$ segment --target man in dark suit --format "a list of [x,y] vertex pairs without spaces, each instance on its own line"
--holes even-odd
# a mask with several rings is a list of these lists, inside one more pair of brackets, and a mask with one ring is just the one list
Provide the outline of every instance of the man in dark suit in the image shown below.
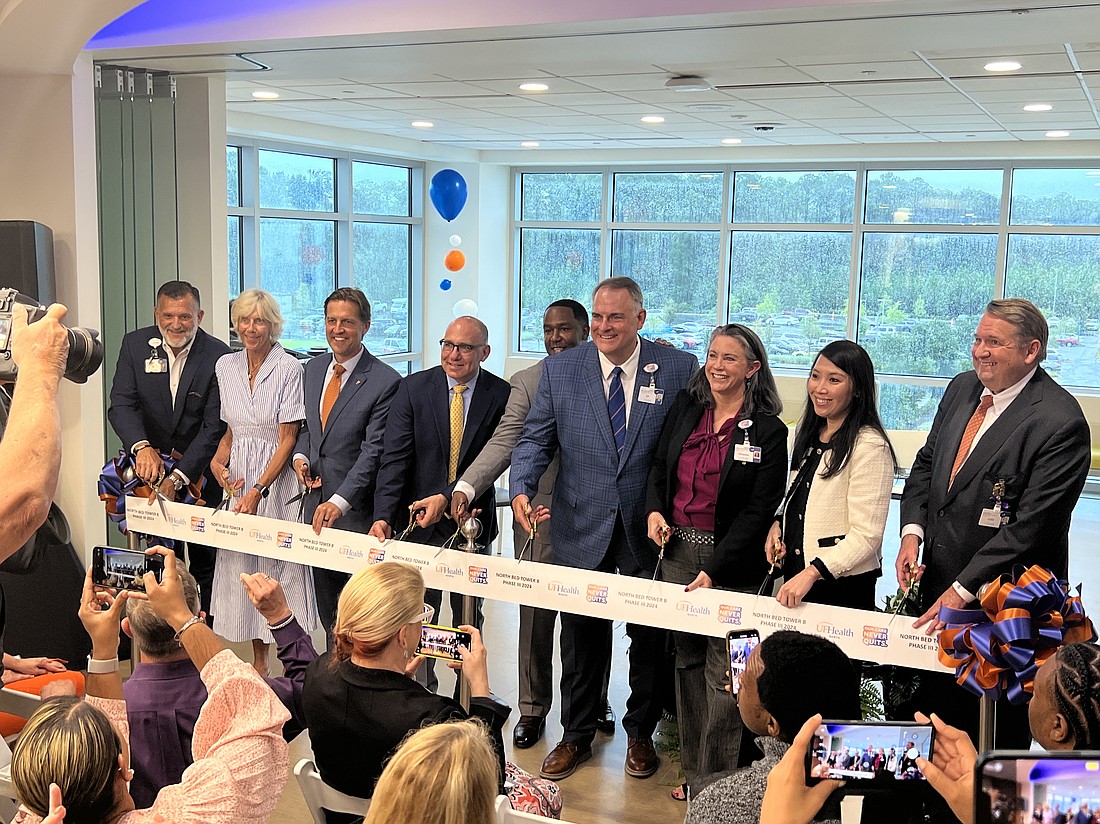
[[[216,360],[231,351],[227,345],[198,328],[203,316],[198,289],[184,281],[168,281],[158,289],[154,315],[156,325],[133,331],[123,338],[112,386],[108,418],[124,449],[134,457],[136,473],[148,484],[155,484],[165,468],[160,454],[175,451],[181,455],[172,473],[161,480],[160,492],[172,500],[183,487],[205,476],[204,498],[220,497],[220,486],[210,473],[210,462],[226,427],[220,416],[220,396],[215,375]],[[188,567],[200,585],[202,607],[209,617],[216,553],[212,548],[188,542]]]
[[[913,579],[920,580],[921,607],[927,611],[913,624],[930,634],[944,627],[938,616],[941,607],[961,608],[978,599],[981,587],[1018,564],[1041,564],[1063,579],[1067,576],[1070,518],[1087,476],[1091,457],[1089,428],[1077,401],[1049,377],[1038,364],[1045,358],[1049,327],[1039,309],[1024,299],[990,301],[977,327],[972,347],[973,371],[956,376],[945,391],[926,442],[916,457],[901,500],[902,543],[896,566],[899,584],[907,588]],[[921,674],[920,710],[938,712],[948,723],[976,732],[977,701],[946,676]],[[1001,701],[999,724],[999,747],[1028,746],[1027,717]],[[923,542],[923,564],[916,563]]]
[[[388,409],[401,377],[393,368],[374,357],[361,342],[371,326],[371,303],[360,289],[340,287],[325,300],[325,331],[331,354],[317,355],[306,364],[304,375],[306,418],[297,440],[293,462],[294,469],[307,491],[303,515],[318,535],[325,526],[365,533],[373,522],[373,496]],[[332,630],[339,594],[350,575],[314,567],[313,574],[319,616],[327,632]]]
[[[369,533],[383,541],[410,522],[410,506],[417,525],[408,538],[412,541],[440,547],[456,533],[453,521],[439,518],[446,509],[458,477],[470,466],[492,436],[504,412],[510,391],[508,383],[480,366],[490,353],[487,328],[479,319],[465,315],[450,323],[441,342],[441,365],[403,378],[390,405],[374,498],[374,521]],[[472,508],[480,509],[483,529],[481,540],[487,547],[496,535],[495,494],[492,486],[472,502]],[[452,592],[451,605],[456,624],[462,614],[462,596]],[[443,596],[439,590],[428,590],[426,601],[438,611]],[[434,690],[436,680],[431,666],[420,667],[429,688]],[[478,598],[475,625],[481,627],[481,602]]]
[[[554,562],[585,569],[651,578],[656,564],[656,550],[647,542],[644,501],[648,472],[667,409],[699,364],[692,355],[639,338],[646,316],[640,287],[631,278],[617,277],[602,281],[593,294],[591,324],[593,341],[545,360],[542,375],[522,436],[512,455],[511,489],[513,513],[521,528],[548,516],[544,506],[532,511],[530,499],[537,491],[538,481],[557,451],[560,464],[554,495]],[[589,758],[600,707],[600,681],[611,653],[609,621],[562,613],[562,740],[542,763],[541,775],[555,780],[571,775],[579,763]],[[651,740],[661,713],[660,686],[667,637],[665,631],[633,624],[626,627],[631,640],[629,659],[631,693],[622,725],[628,734],[626,773],[642,778],[652,775],[660,764]]]

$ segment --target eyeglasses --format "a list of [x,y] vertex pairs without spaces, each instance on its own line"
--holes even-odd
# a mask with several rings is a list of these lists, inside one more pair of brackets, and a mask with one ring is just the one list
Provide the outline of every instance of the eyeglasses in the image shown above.
[[444,354],[448,354],[457,349],[461,354],[466,355],[470,354],[477,350],[481,349],[484,345],[480,344],[458,343],[450,341],[442,338],[439,342]]
[[410,623],[417,622],[426,623],[430,623],[435,613],[435,608],[427,604],[422,604],[422,611],[410,619]]

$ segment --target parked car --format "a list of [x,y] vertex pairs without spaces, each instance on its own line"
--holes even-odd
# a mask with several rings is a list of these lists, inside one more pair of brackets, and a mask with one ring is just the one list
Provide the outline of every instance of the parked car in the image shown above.
[[1075,334],[1064,334],[1055,339],[1059,345],[1076,346],[1080,344],[1079,336]]

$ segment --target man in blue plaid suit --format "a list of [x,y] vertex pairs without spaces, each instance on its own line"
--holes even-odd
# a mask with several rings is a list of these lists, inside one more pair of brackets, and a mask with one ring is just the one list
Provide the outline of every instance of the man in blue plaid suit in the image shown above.
[[[542,376],[522,435],[513,452],[510,487],[514,516],[523,529],[547,514],[529,507],[539,479],[556,451],[561,455],[553,517],[555,563],[581,568],[651,578],[658,555],[646,536],[644,501],[647,475],[668,407],[699,365],[692,355],[639,338],[646,317],[641,289],[631,278],[617,277],[602,281],[594,292],[591,319],[592,341],[545,360]],[[589,756],[601,707],[601,673],[606,670],[611,650],[611,623],[604,619],[561,613],[563,739],[545,759],[540,773],[551,780],[564,778]],[[666,640],[665,631],[628,623],[630,695],[622,724],[628,735],[626,773],[643,779],[655,773],[659,762],[651,740],[662,710],[659,689]]]

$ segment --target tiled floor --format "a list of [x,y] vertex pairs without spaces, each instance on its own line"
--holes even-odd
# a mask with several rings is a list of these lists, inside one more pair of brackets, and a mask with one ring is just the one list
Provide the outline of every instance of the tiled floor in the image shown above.
[[[623,773],[626,739],[620,727],[614,736],[597,736],[594,757],[560,785],[565,804],[564,818],[577,824],[612,822],[619,824],[673,824],[682,820],[686,807],[670,799],[669,792],[679,783],[678,766],[663,754],[661,770],[649,780],[636,780]],[[1100,537],[1100,499],[1086,498],[1079,503],[1073,520],[1071,574],[1073,582],[1083,582],[1085,606],[1095,615],[1100,615],[1100,566],[1096,555]],[[486,645],[489,650],[491,684],[495,693],[517,705],[515,635],[519,611],[514,605],[490,602],[486,604]],[[531,749],[511,751],[510,732],[519,712],[515,710],[506,733],[510,759],[534,773],[561,733],[557,707],[551,713],[545,738]],[[610,691],[613,706],[621,719],[626,697],[626,636],[621,627],[616,627],[616,649]],[[308,824],[310,819],[291,774],[272,824]],[[898,511],[895,501],[887,528],[884,564],[887,571],[879,585],[879,599],[897,589],[890,572],[897,550]],[[305,734],[291,745],[291,766],[310,753]],[[441,678],[441,691],[451,690],[449,670]],[[511,551],[506,539],[504,551]]]

